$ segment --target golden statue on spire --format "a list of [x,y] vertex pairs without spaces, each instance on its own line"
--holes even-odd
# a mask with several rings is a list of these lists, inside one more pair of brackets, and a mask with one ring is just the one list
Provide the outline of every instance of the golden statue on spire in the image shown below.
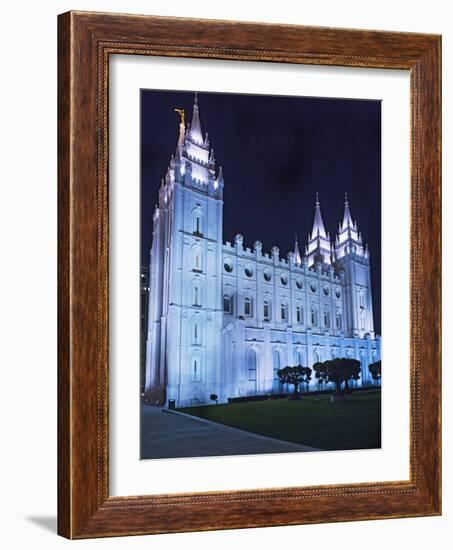
[[185,125],[185,113],[184,109],[180,109],[176,108],[173,110],[178,113],[180,116],[181,119],[181,123],[184,127]]

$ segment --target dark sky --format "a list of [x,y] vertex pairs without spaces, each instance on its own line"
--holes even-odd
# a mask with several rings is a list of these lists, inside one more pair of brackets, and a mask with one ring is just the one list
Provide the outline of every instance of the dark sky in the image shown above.
[[[198,93],[202,130],[209,133],[210,143],[214,149],[217,166],[222,165],[224,177],[224,240],[234,241],[236,233],[244,235],[244,245],[252,248],[255,240],[263,241],[263,251],[269,252],[273,245],[278,245],[283,256],[294,247],[294,234],[298,234],[302,254],[313,224],[315,193],[318,192],[325,226],[333,239],[343,215],[344,193],[347,192],[352,215],[370,249],[375,328],[378,334],[381,330],[380,292],[381,284],[381,191],[381,101],[208,93]],[[175,151],[179,127],[179,117],[174,111],[174,107],[186,109],[186,120],[191,121],[194,92],[141,90],[141,109],[142,263],[147,263],[152,236],[152,212],[156,203],[161,179],[165,174],[171,154]]]

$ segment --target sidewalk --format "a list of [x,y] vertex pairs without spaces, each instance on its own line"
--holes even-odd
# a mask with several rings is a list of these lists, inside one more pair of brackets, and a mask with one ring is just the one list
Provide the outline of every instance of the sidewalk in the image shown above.
[[163,411],[160,407],[144,406],[142,420],[142,459],[151,458],[171,458],[217,456],[315,451],[319,449],[254,434],[246,431],[179,413]]

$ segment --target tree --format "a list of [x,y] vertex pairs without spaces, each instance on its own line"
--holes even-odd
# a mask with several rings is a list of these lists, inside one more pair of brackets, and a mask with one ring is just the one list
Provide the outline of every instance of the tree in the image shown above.
[[308,384],[310,382],[311,378],[312,369],[308,367],[304,367],[300,365],[292,367],[287,366],[277,371],[280,383],[294,385],[294,394],[297,394],[300,384],[304,383]]
[[369,371],[373,379],[373,380],[378,381],[381,379],[381,360],[378,361],[373,363],[368,366]]
[[217,395],[213,393],[213,394],[210,395],[210,400],[215,401],[217,405],[218,403],[218,397]]
[[335,394],[349,393],[349,380],[358,380],[360,377],[360,363],[358,360],[349,358],[337,358],[335,359],[316,363],[312,366],[315,372],[315,376],[320,383],[334,383],[336,388]]

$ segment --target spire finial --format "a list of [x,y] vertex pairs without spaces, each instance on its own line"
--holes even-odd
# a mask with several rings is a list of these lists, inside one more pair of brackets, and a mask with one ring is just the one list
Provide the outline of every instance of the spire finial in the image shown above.
[[350,227],[354,229],[354,224],[351,215],[349,207],[349,204],[347,192],[345,192],[345,196],[344,211],[343,221],[341,225],[341,231],[343,231],[347,228]]
[[298,241],[297,232],[295,235],[294,258],[294,261],[296,265],[300,266],[302,262],[302,260],[299,248]]
[[204,140],[203,139],[199,114],[198,99],[197,91],[194,94],[194,101],[193,108],[192,119],[190,127],[190,135],[194,142],[198,144],[202,144]]
[[319,207],[320,205],[319,200],[319,196],[317,191],[316,194],[316,207]]

